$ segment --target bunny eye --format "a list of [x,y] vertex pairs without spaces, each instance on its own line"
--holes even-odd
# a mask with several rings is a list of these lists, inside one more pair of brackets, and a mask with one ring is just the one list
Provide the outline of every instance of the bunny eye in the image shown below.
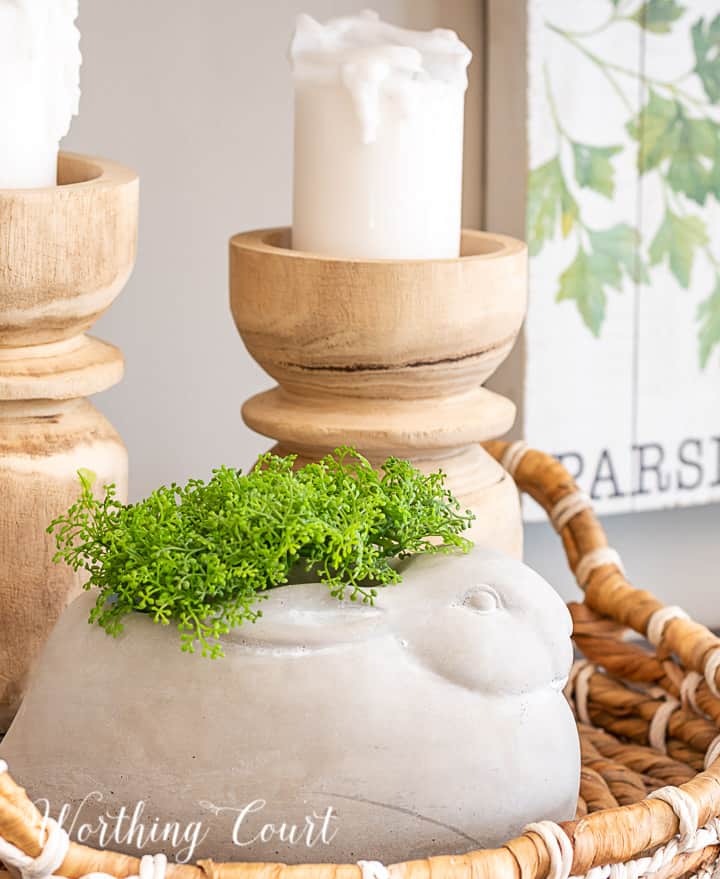
[[490,613],[498,609],[502,606],[500,598],[496,591],[491,587],[487,585],[482,585],[474,588],[467,593],[462,601],[463,605],[478,613]]

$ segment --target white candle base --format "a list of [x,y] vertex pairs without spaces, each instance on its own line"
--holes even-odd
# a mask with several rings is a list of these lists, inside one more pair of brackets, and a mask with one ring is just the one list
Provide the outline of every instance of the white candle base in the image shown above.
[[0,189],[22,189],[54,187],[57,183],[58,144],[50,144],[44,143],[23,145],[0,143]]
[[363,144],[360,127],[349,92],[343,86],[299,85],[296,90],[294,201],[292,242],[295,249],[346,258],[430,259],[459,257],[460,247],[464,93],[440,88],[428,89],[427,100],[421,111],[402,118],[391,97],[381,97],[377,140]]
[[472,55],[452,31],[413,32],[384,23],[373,12],[365,12],[357,16],[335,19],[323,25],[308,16],[300,16],[291,51],[295,84],[295,149],[293,225],[293,248],[339,258],[380,259],[429,259],[458,258],[460,247],[464,97],[467,86],[466,69]]

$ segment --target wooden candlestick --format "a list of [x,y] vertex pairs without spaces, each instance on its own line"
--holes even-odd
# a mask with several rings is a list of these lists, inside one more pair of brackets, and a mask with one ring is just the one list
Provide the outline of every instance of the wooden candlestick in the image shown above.
[[340,445],[353,445],[375,465],[391,454],[409,459],[423,471],[444,469],[450,489],[478,516],[471,533],[475,540],[518,557],[522,554],[522,527],[518,495],[512,479],[478,444],[509,431],[516,411],[512,402],[480,387],[510,353],[526,313],[526,249],[523,243],[504,236],[472,231],[463,233],[462,256],[456,259],[424,260],[345,260],[290,250],[290,229],[272,229],[236,235],[230,242],[231,306],[236,325],[250,354],[278,383],[278,387],[247,400],[242,411],[245,422],[256,431],[279,441],[274,451],[298,454],[300,462],[315,460]]
[[123,356],[116,347],[83,335],[122,290],[134,265],[137,235],[138,177],[114,163],[61,153],[56,188],[0,191],[0,560],[0,732],[6,729],[20,702],[31,666],[65,605],[80,591],[81,579],[66,566],[53,565],[54,538],[46,533],[47,524],[78,498],[78,468],[96,472],[99,486],[114,481],[122,497],[127,486],[127,454],[121,439],[106,419],[84,398],[118,383],[123,373]]

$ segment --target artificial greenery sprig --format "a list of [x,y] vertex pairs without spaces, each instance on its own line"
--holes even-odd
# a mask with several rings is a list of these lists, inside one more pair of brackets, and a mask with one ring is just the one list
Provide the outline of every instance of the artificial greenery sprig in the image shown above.
[[409,554],[467,550],[471,542],[460,535],[475,517],[461,506],[445,486],[443,473],[424,475],[405,461],[389,457],[379,473],[355,451],[344,448],[318,462],[293,470],[294,458],[266,454],[249,474],[222,466],[207,483],[193,479],[184,486],[161,487],[140,503],[124,505],[117,498],[114,485],[106,486],[102,500],[93,494],[94,473],[80,471],[81,496],[74,505],[48,527],[58,541],[55,560],[90,573],[86,586],[100,591],[90,619],[115,637],[123,631],[122,619],[131,612],[148,613],[157,624],[177,624],[183,651],[193,652],[198,642],[204,656],[223,656],[220,637],[247,620],[252,622],[262,615],[258,605],[270,588],[287,583],[292,570],[300,565],[328,586],[335,597],[373,603],[378,587],[399,582],[401,578],[389,561]]

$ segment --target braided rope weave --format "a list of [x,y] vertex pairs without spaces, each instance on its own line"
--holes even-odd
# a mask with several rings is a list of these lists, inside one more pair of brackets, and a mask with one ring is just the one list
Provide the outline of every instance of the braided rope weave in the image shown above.
[[44,819],[9,774],[0,764],[0,858],[24,879],[108,879],[444,879],[685,879],[720,879],[720,639],[676,607],[666,607],[649,592],[635,589],[626,581],[619,555],[610,547],[588,501],[559,462],[520,443],[496,442],[486,444],[487,450],[511,472],[520,487],[542,505],[561,538],[572,570],[584,592],[583,603],[570,603],[576,648],[585,656],[574,665],[565,691],[576,715],[582,750],[581,788],[575,820],[564,823],[539,820],[501,848],[385,866],[374,860],[345,865],[221,864],[204,860],[194,866],[166,864],[162,856],[138,858],[76,845]]

